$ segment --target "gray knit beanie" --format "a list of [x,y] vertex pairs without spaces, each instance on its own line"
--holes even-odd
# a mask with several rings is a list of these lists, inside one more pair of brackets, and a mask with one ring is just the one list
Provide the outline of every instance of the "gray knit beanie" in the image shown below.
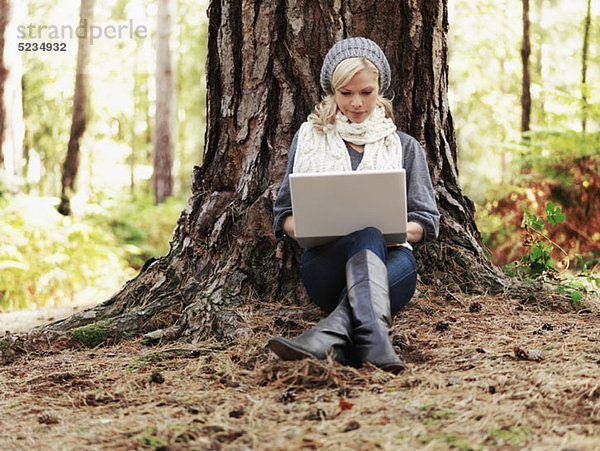
[[391,72],[388,60],[380,47],[370,39],[361,37],[355,37],[342,40],[333,45],[326,55],[321,69],[320,82],[322,89],[328,94],[333,94],[332,79],[332,75],[339,63],[346,59],[356,57],[362,57],[368,59],[378,68],[380,92],[384,92],[389,88],[391,80]]

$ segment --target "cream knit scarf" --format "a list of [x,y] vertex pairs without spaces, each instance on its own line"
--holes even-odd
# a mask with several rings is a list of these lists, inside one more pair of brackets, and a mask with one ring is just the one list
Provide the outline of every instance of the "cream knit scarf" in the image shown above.
[[383,107],[378,106],[368,118],[361,123],[352,123],[339,111],[336,116],[335,122],[321,131],[317,130],[310,121],[305,122],[300,129],[294,165],[293,172],[318,172],[351,171],[351,161],[344,141],[360,145],[365,145],[363,158],[357,170],[377,170],[402,169],[402,147],[394,124],[391,119],[385,117],[385,112]]

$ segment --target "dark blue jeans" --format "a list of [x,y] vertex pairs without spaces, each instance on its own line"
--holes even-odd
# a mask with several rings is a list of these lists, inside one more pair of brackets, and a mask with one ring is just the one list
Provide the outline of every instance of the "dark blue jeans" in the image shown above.
[[405,247],[396,247],[386,248],[384,237],[378,229],[372,227],[368,227],[321,246],[309,249],[303,253],[301,261],[301,272],[303,281],[310,298],[314,303],[327,312],[332,312],[345,295],[346,291],[346,277],[345,268],[347,260],[359,251],[368,249],[375,253],[387,266],[390,289],[390,298],[392,315],[396,313],[409,302],[415,292],[417,279],[417,268],[413,253]]

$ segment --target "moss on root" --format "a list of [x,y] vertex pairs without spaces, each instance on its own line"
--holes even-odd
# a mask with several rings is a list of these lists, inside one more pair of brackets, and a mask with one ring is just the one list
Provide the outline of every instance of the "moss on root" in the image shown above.
[[7,341],[3,339],[0,339],[0,352],[4,352],[9,350],[10,348],[10,343]]
[[111,334],[110,331],[110,325],[113,320],[103,320],[84,326],[73,329],[70,334],[73,338],[83,343],[88,347],[92,348],[104,343]]

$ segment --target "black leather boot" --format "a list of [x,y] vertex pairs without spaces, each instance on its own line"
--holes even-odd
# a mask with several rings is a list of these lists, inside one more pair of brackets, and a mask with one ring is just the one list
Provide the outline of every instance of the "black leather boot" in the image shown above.
[[389,285],[386,265],[375,253],[369,250],[362,250],[351,257],[346,264],[346,273],[349,305],[351,309],[353,326],[354,358],[360,363],[369,362],[385,370],[395,372],[405,369],[405,365],[395,352],[390,339],[391,315],[389,293]]
[[294,339],[288,339],[281,337],[270,337],[268,347],[283,360],[296,360],[308,357],[321,360],[325,359],[328,353],[332,353],[335,360],[341,363],[346,363],[346,350],[351,344],[351,332],[352,328],[350,310],[348,301],[345,297],[334,311],[311,328]]

